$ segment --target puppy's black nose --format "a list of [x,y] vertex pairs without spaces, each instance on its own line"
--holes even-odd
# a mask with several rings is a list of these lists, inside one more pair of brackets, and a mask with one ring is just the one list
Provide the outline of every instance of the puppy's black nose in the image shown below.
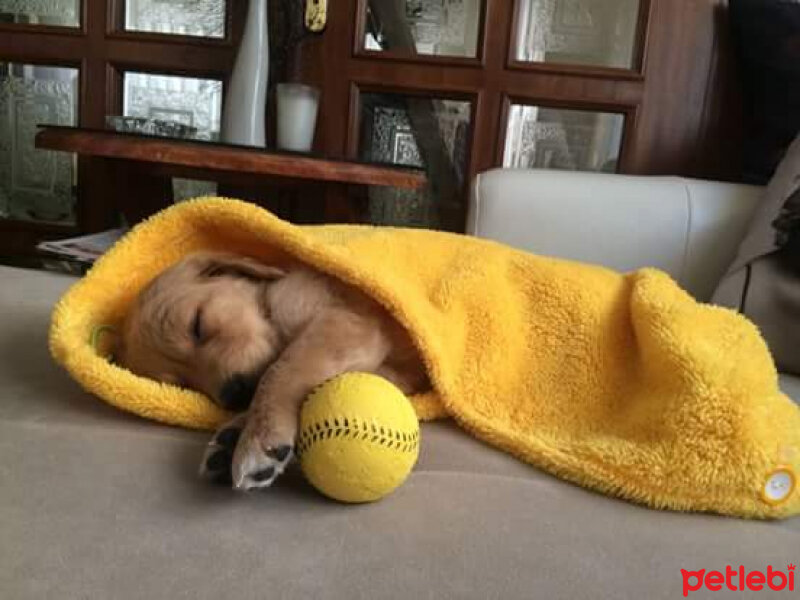
[[258,379],[253,377],[242,375],[236,375],[224,383],[219,395],[220,402],[224,408],[234,411],[242,411],[249,407],[256,389]]

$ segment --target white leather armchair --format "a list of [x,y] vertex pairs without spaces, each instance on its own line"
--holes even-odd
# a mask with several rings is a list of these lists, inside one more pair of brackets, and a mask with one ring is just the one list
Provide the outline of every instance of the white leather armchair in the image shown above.
[[[500,241],[535,253],[600,264],[622,272],[650,265],[664,270],[699,300],[708,301],[734,257],[763,191],[762,187],[673,177],[631,176],[535,169],[494,169],[479,175],[473,182],[469,206],[467,233]],[[800,378],[783,375],[781,379],[784,390],[800,402]]]

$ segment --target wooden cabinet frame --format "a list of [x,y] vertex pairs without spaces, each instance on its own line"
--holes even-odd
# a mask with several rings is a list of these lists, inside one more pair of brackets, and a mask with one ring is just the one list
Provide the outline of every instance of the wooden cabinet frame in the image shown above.
[[[243,26],[246,3],[227,0],[225,37],[220,39],[123,31],[124,0],[82,0],[80,7],[80,25],[76,27],[43,26],[24,24],[0,24],[0,61],[5,62],[71,67],[79,69],[79,102],[78,123],[84,127],[103,128],[106,115],[120,113],[122,105],[122,73],[127,70],[220,79],[224,86],[235,57],[236,44]],[[75,227],[14,220],[0,220],[0,252],[10,254],[30,252],[39,240],[80,232],[98,231],[113,225],[117,217],[116,209],[108,197],[113,192],[107,179],[98,171],[102,164],[88,158],[78,158],[78,188]]]
[[519,27],[520,7],[522,0],[514,0],[514,6],[509,38],[508,36],[507,68],[533,72],[572,74],[584,77],[597,77],[601,78],[641,80],[644,78],[647,50],[647,40],[652,8],[655,0],[639,0],[639,12],[637,18],[636,32],[633,42],[633,65],[630,69],[611,67],[523,61],[517,60],[515,56]]
[[[615,112],[626,115],[619,165],[620,172],[633,172],[636,167],[635,155],[639,114],[645,91],[646,40],[654,4],[660,0],[641,0],[634,53],[636,67],[631,70],[600,67],[521,62],[513,59],[519,0],[485,0],[482,6],[477,58],[428,56],[388,51],[369,51],[362,48],[365,29],[365,9],[368,0],[341,0],[342,7],[330,15],[327,37],[320,44],[327,67],[319,72],[309,72],[304,75],[324,89],[323,114],[325,145],[355,158],[358,151],[359,123],[359,90],[470,100],[473,104],[473,117],[468,154],[468,180],[483,170],[501,165],[505,134],[505,122],[511,100],[544,106]],[[468,188],[462,194],[462,211],[446,224],[448,229],[461,230],[464,224]],[[347,114],[344,122],[335,116]]]

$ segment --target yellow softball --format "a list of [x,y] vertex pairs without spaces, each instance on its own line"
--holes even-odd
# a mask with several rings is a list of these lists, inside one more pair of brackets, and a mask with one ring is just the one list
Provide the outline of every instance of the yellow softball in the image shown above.
[[328,381],[310,394],[301,412],[298,450],[302,470],[312,485],[324,494],[339,501],[354,503],[374,501],[388,495],[405,480],[416,462],[419,450],[419,423],[414,410],[406,396],[395,386],[384,378],[364,373],[348,373]]

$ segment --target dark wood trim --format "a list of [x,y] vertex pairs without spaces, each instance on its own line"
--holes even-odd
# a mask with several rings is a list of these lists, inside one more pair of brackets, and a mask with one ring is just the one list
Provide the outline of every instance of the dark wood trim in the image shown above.
[[201,48],[216,47],[232,47],[232,41],[224,38],[219,38],[150,32],[121,30],[113,30],[106,34],[107,39],[112,40],[133,41],[139,43],[151,43],[186,46],[192,46]]
[[36,246],[40,241],[62,238],[80,233],[80,229],[74,225],[61,225],[44,222],[37,222],[22,220],[0,219],[0,253],[3,257],[16,256],[28,256],[36,254]]
[[31,232],[45,234],[58,234],[69,233],[77,231],[77,225],[60,224],[43,221],[32,221],[21,219],[0,219],[0,232],[19,231]]
[[649,41],[649,37],[650,33],[655,4],[660,1],[670,1],[668,0],[640,0],[640,9],[638,17],[637,31],[635,43],[635,52],[634,56],[637,74],[638,73],[644,76],[646,72]]
[[481,58],[472,58],[452,56],[419,55],[413,57],[396,52],[390,51],[361,50],[356,54],[356,58],[386,61],[389,63],[402,63],[423,64],[442,67],[459,67],[470,68],[481,67],[483,64]]
[[480,90],[550,98],[554,100],[576,98],[587,98],[591,100],[618,102],[622,104],[634,104],[641,101],[644,84],[640,81],[588,78],[575,74],[540,73],[534,77],[528,72],[506,70],[452,69],[447,71],[447,76],[443,77],[442,68],[428,65],[395,64],[391,65],[381,61],[354,60],[347,61],[344,70],[344,75],[348,81],[353,81],[362,86],[369,85],[386,87],[393,86],[397,89],[417,90],[435,95],[440,94],[473,94]]
[[9,31],[0,35],[0,56],[4,62],[17,62],[29,64],[74,65],[79,66],[86,55],[88,46],[87,38],[83,35],[64,35],[60,33],[43,33],[39,35],[30,35],[24,32],[16,31]]
[[[0,47],[0,56],[2,56],[1,62],[40,66],[45,67],[71,68],[79,71],[83,68],[84,64],[81,59],[60,58],[51,60],[36,57],[16,56],[3,53]],[[81,73],[78,74],[80,78]]]
[[640,117],[640,105],[629,107],[625,114],[623,125],[623,132],[617,168],[617,173],[628,173],[632,171],[636,154],[636,133],[638,129]]
[[582,77],[620,80],[643,81],[645,76],[638,72],[620,68],[596,66],[591,67],[579,65],[556,63],[542,63],[514,60],[510,60],[508,66],[509,69],[529,72],[534,73],[543,73],[565,75],[573,75]]
[[359,85],[355,82],[351,81],[349,86],[348,107],[348,122],[347,126],[345,155],[350,158],[357,158],[361,124],[361,90]]
[[548,107],[590,111],[596,111],[622,113],[627,113],[636,108],[638,103],[634,101],[629,102],[613,100],[597,100],[585,98],[565,99],[558,99],[548,96],[540,96],[529,94],[507,94],[506,96],[512,103],[525,104]]
[[415,189],[425,186],[426,178],[421,169],[317,158],[299,154],[270,152],[259,149],[125,134],[107,131],[96,131],[77,128],[46,126],[36,135],[36,147],[72,152],[87,156],[198,168],[210,171],[233,171],[322,181],[369,185],[384,185]]
[[40,253],[35,246],[44,241],[63,239],[83,234],[78,229],[65,227],[57,229],[51,228],[30,228],[14,227],[16,228],[0,229],[0,260],[4,260],[10,257],[34,256]]
[[144,73],[150,75],[161,75],[173,77],[181,77],[211,79],[224,82],[228,74],[225,69],[194,68],[186,65],[171,67],[163,65],[156,65],[151,62],[138,60],[122,59],[108,59],[107,64],[121,79],[125,72],[131,72]]
[[515,0],[508,43],[506,67],[510,69],[526,71],[534,73],[550,73],[570,75],[578,75],[582,77],[615,79],[640,81],[644,79],[644,69],[646,53],[647,41],[652,4],[658,0],[639,0],[639,10],[633,44],[633,66],[629,68],[608,67],[557,63],[540,63],[517,60],[515,51],[519,29],[520,9],[520,2],[525,0]]
[[[127,36],[123,38],[104,38],[101,30],[98,38],[94,28],[88,36],[81,35],[43,34],[34,36],[15,31],[0,35],[0,54],[4,61],[37,64],[80,66],[83,60],[101,60],[133,67],[139,66],[146,71],[162,71],[174,74],[194,74],[199,73],[212,74],[221,79],[227,75],[235,58],[235,47],[179,44],[162,39],[143,41],[137,36]],[[92,4],[89,17],[99,5]]]
[[20,23],[19,24],[11,23],[0,23],[0,34],[22,34],[47,35],[73,37],[82,37],[86,35],[84,21],[81,25],[76,27],[68,26],[44,25],[40,25]]

